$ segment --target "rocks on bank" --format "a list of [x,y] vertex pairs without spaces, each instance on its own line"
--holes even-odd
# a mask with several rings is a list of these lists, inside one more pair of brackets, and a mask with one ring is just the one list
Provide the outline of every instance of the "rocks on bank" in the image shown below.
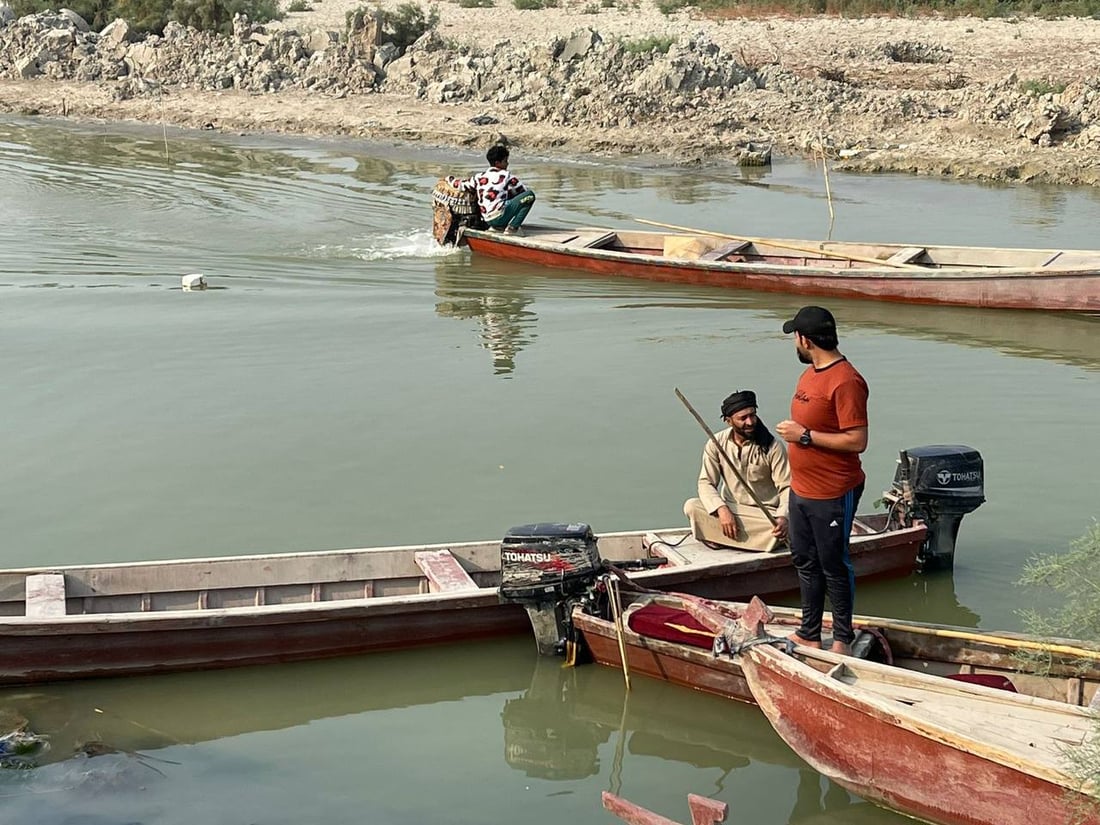
[[953,67],[951,50],[934,42],[884,41],[872,48],[835,50],[802,63],[746,58],[744,49],[721,47],[702,32],[662,42],[660,38],[630,40],[584,27],[568,36],[474,44],[428,32],[404,51],[383,40],[380,18],[368,16],[364,24],[350,32],[258,26],[239,16],[228,38],[171,24],[160,34],[137,38],[125,21],[117,20],[96,33],[72,10],[16,18],[0,3],[0,78],[90,81],[108,85],[117,99],[171,95],[175,89],[272,93],[295,90],[330,98],[387,94],[454,109],[457,119],[471,124],[463,143],[479,124],[519,130],[540,126],[544,146],[569,144],[568,136],[585,133],[584,148],[594,151],[662,150],[688,160],[730,154],[746,142],[769,143],[787,152],[825,151],[849,168],[892,169],[981,177],[1100,182],[1094,157],[1100,146],[1100,75],[1077,78],[1060,89],[1028,89],[1012,72],[992,82],[971,81]]

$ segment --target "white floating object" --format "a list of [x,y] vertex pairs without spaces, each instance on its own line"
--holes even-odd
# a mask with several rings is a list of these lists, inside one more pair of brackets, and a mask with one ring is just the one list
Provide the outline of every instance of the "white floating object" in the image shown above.
[[183,291],[201,290],[205,290],[208,286],[203,273],[194,273],[181,276],[182,286]]

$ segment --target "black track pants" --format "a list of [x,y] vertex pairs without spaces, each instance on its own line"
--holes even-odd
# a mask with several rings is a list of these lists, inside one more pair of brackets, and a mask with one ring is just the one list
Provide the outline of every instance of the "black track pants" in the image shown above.
[[803,498],[791,491],[789,503],[789,527],[792,559],[798,573],[801,597],[802,623],[797,635],[809,641],[820,641],[826,592],[832,609],[834,640],[850,644],[853,640],[852,619],[855,587],[854,572],[849,555],[849,539],[855,512],[865,485],[861,484],[839,498],[823,500]]

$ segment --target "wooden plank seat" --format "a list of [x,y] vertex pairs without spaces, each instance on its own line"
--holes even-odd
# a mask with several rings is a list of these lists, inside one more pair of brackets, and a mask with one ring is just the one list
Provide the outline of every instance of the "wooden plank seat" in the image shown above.
[[448,549],[415,552],[414,558],[417,565],[424,573],[428,582],[429,592],[435,593],[479,589],[476,583]]
[[616,231],[585,231],[581,230],[574,236],[564,243],[570,246],[576,246],[586,248],[600,248],[614,240],[617,236]]
[[754,244],[750,241],[732,241],[702,254],[698,259],[704,261],[723,261],[734,255],[741,254],[747,251]]
[[66,600],[64,574],[59,573],[42,573],[27,575],[25,583],[25,613],[28,618],[47,619],[66,615]]
[[916,263],[918,259],[926,255],[927,251],[925,247],[905,247],[886,259],[886,263],[891,264],[911,264]]

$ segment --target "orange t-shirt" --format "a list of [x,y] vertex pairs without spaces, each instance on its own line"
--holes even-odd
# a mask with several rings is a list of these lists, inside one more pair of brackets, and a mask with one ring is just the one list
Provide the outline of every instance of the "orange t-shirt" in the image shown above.
[[[845,358],[820,369],[810,366],[801,374],[791,405],[791,419],[814,432],[835,433],[868,425],[867,402],[869,391],[866,381]],[[796,442],[789,445],[788,454],[792,477],[792,490],[801,497],[818,500],[838,498],[865,481],[859,454],[852,452],[838,452],[811,445],[807,447]]]

